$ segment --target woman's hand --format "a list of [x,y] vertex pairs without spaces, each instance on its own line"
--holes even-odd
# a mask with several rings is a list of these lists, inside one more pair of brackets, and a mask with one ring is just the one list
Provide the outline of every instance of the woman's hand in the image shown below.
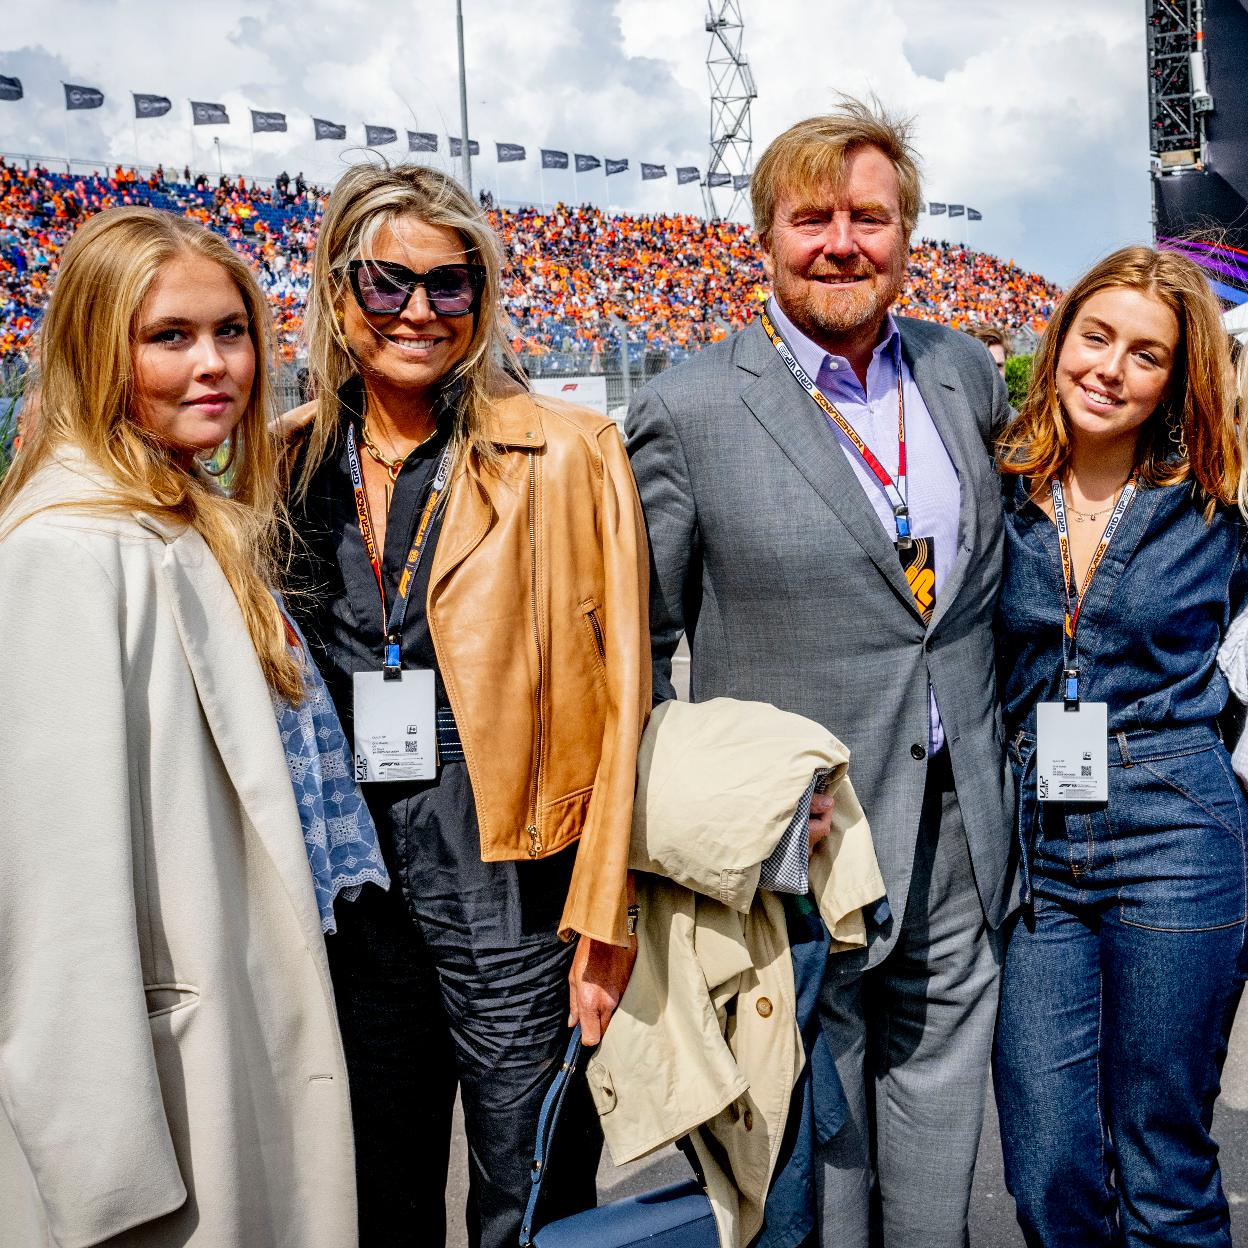
[[809,824],[809,853],[812,857],[816,848],[831,832],[834,797],[829,794],[816,792],[812,795],[811,802]]
[[582,1025],[582,1044],[591,1048],[599,1043],[626,987],[637,956],[637,939],[630,936],[627,948],[605,943],[581,935],[569,975],[570,1001],[569,1026]]
[[319,404],[314,400],[296,407],[276,417],[273,422],[272,429],[279,437],[288,438],[310,424],[316,413]]

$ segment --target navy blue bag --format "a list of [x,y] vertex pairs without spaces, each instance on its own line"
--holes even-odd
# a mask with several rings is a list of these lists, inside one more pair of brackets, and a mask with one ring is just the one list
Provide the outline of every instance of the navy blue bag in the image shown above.
[[551,1144],[569,1083],[575,1072],[581,1047],[581,1028],[575,1027],[560,1070],[547,1094],[540,1111],[534,1157],[531,1189],[520,1236],[520,1248],[703,1248],[719,1248],[719,1237],[709,1201],[695,1180],[673,1185],[638,1196],[626,1198],[559,1220],[534,1231],[543,1182],[551,1161]]

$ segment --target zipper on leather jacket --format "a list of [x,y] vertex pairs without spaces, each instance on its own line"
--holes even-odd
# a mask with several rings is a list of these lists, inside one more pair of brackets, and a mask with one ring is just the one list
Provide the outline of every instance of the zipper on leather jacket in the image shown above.
[[596,605],[586,612],[586,616],[593,634],[594,642],[600,659],[605,662],[605,643],[601,624],[598,618],[598,609]]
[[529,856],[536,859],[543,847],[537,825],[539,800],[540,770],[544,737],[543,704],[544,666],[538,602],[538,574],[536,528],[536,455],[530,455],[529,507],[529,537],[531,561],[531,604],[533,627],[537,654],[536,723],[536,746],[530,793],[530,818],[527,831],[530,843]]

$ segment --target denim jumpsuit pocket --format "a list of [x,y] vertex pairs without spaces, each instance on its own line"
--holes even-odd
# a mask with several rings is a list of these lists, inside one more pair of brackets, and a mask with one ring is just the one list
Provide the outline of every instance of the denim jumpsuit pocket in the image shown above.
[[1248,882],[1245,878],[1244,835],[1248,809],[1222,744],[1208,728],[1186,728],[1142,735],[1143,740],[1126,739],[1122,761],[1112,765],[1108,814],[1121,921],[1126,924],[1158,931],[1193,932],[1242,925],[1248,908]]

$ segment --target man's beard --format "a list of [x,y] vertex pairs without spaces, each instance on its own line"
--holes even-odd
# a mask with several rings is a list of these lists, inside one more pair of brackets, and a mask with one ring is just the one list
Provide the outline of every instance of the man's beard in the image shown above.
[[[867,281],[840,288],[837,297],[829,300],[821,297],[822,286],[816,281],[792,282],[778,297],[788,316],[812,337],[844,338],[865,327],[879,324],[900,292],[900,284],[879,284],[878,280]],[[825,274],[820,276],[863,276],[869,279],[878,279],[881,274],[874,268],[842,274]]]

